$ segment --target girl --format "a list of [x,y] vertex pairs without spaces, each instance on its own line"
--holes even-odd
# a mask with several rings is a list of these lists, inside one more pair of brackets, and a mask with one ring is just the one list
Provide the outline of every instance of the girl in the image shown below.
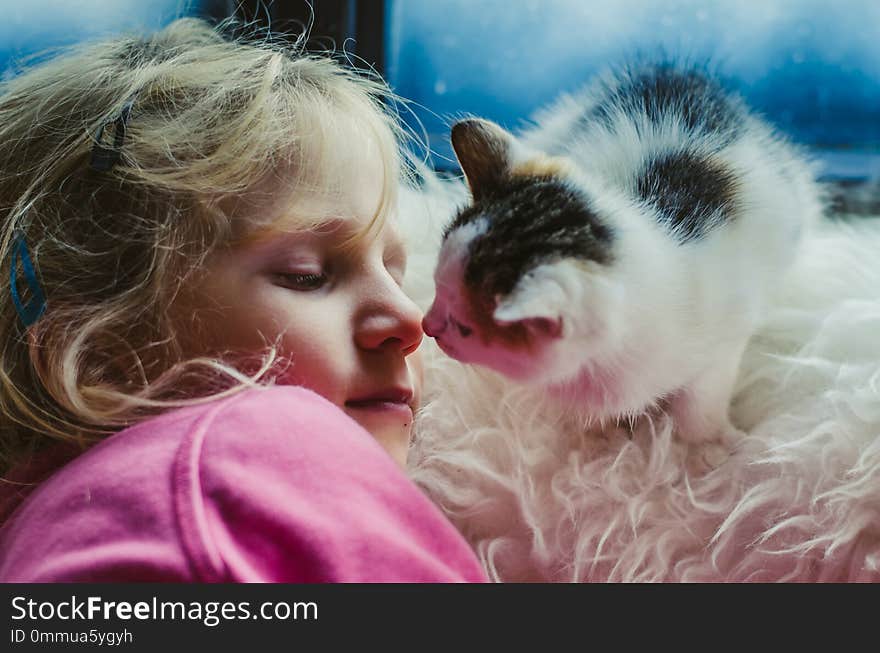
[[183,18],[149,39],[118,39],[59,58],[8,81],[0,100],[0,212],[5,287],[0,302],[0,407],[5,523],[0,533],[0,581],[476,581],[485,578],[467,543],[401,472],[419,399],[420,311],[400,290],[406,262],[404,248],[389,218],[399,177],[396,123],[382,106],[384,88],[323,59],[291,53],[269,42],[228,41],[199,21]]

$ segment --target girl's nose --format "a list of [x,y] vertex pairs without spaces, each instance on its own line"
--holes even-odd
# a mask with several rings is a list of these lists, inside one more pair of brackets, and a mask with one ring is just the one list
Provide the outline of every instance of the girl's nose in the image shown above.
[[423,336],[422,325],[422,313],[412,300],[400,292],[398,298],[371,312],[361,322],[356,339],[361,348],[373,350],[382,349],[399,349],[405,356],[416,350],[420,344]]

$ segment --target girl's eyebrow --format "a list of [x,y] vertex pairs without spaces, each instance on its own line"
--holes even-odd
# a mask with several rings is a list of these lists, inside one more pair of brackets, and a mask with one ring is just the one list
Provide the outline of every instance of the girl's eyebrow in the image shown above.
[[352,221],[341,218],[333,218],[319,222],[315,226],[292,229],[284,229],[277,224],[283,224],[284,219],[257,230],[245,236],[238,241],[238,245],[250,248],[255,247],[259,248],[281,246],[294,241],[300,241],[304,238],[330,235],[338,232],[342,233],[349,232],[353,235],[356,230],[350,225]]
[[360,228],[353,225],[353,220],[342,218],[330,218],[319,223],[309,231],[321,234],[328,234],[335,233],[340,231],[347,232],[346,235],[352,235],[358,232]]
[[[310,228],[288,230],[272,226],[253,234],[242,243],[248,248],[256,252],[279,249],[283,249],[296,243],[314,242],[328,238],[337,238],[344,241],[352,237],[357,237],[364,227],[355,220],[343,218],[330,218],[319,222]],[[406,265],[408,258],[408,253],[403,240],[395,229],[385,235],[383,257],[394,261],[402,266]]]

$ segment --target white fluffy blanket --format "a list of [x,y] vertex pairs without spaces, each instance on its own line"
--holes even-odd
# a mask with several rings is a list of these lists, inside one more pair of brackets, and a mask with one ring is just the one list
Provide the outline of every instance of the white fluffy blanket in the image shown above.
[[[410,462],[412,475],[472,543],[491,578],[498,581],[663,581],[880,580],[880,218],[825,222],[809,237],[767,320],[752,341],[744,359],[732,411],[733,420],[750,435],[732,456],[707,474],[688,472],[688,448],[672,436],[669,421],[662,415],[638,425],[632,434],[619,428],[591,429],[573,423],[539,391],[519,387],[488,371],[465,367],[426,342],[426,403],[420,414]],[[425,310],[433,297],[432,273],[443,227],[466,194],[461,183],[430,179],[423,192],[406,192],[401,199],[402,222],[412,250],[407,289]]]

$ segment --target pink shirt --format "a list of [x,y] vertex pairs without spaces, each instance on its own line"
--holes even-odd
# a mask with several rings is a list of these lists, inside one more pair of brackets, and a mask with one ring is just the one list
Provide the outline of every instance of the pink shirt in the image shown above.
[[0,582],[119,581],[232,582],[436,582],[485,581],[485,575],[465,540],[365,430],[325,399],[303,388],[283,386],[244,391],[232,397],[167,413],[122,431],[71,461],[36,488],[0,530]]

